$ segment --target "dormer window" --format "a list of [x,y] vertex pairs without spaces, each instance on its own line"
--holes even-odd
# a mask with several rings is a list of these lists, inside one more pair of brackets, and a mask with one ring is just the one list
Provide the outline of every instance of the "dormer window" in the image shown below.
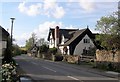
[[83,43],[90,43],[90,39],[83,39]]

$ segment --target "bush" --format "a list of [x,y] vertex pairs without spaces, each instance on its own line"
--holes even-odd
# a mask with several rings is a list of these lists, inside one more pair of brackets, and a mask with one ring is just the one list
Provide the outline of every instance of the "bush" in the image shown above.
[[55,55],[55,60],[53,61],[62,61],[63,60],[63,56],[59,55]]
[[27,51],[25,50],[21,50],[21,54],[27,54]]
[[104,70],[113,71],[120,72],[120,63],[110,62],[96,62],[97,69],[98,68]]
[[39,47],[39,49],[40,53],[47,53],[48,51],[48,46],[47,45],[43,45]]
[[98,67],[98,68],[103,70],[107,70],[107,66],[103,64],[100,65],[96,67]]
[[21,50],[19,46],[17,45],[13,45],[12,57],[13,56],[21,55]]
[[49,48],[49,52],[54,55],[57,53],[57,48],[53,47],[55,48]]
[[114,70],[112,63],[109,63],[107,67],[109,67],[106,69],[111,71]]

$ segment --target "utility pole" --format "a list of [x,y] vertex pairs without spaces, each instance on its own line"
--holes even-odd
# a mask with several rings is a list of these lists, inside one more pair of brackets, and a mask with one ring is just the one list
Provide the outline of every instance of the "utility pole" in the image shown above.
[[11,20],[11,46],[12,46],[13,34],[12,36],[13,32],[13,23],[15,19],[16,18],[10,18]]

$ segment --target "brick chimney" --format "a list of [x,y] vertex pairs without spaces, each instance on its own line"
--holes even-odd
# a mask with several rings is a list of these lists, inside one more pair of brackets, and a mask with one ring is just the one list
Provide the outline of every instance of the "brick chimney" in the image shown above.
[[56,26],[55,29],[55,47],[58,48],[59,40],[59,26]]

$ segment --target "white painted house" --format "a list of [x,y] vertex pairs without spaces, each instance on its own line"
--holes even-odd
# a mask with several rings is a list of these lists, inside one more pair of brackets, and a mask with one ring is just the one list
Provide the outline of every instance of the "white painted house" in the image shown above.
[[49,48],[53,48],[54,47],[58,48],[59,52],[63,54],[74,55],[82,55],[82,53],[87,53],[87,51],[91,48],[97,47],[96,46],[96,45],[94,41],[95,36],[94,35],[89,29],[89,28],[78,30],[80,29],[59,29],[59,28],[57,25],[55,29],[51,28],[50,27],[48,38],[49,44]]

